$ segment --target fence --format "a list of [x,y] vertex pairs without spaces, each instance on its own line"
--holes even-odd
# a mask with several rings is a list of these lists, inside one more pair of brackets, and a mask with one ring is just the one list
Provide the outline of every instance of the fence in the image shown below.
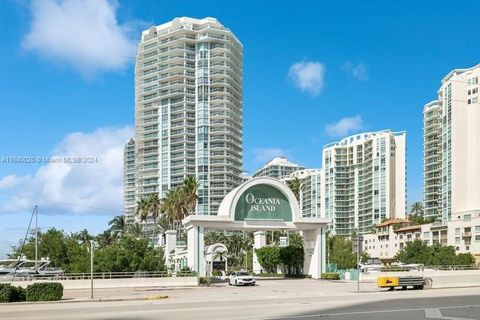
[[[121,279],[144,278],[160,278],[183,277],[195,277],[198,275],[193,271],[179,271],[175,273],[166,271],[150,272],[138,271],[136,272],[109,272],[93,273],[93,279]],[[0,282],[8,280],[9,281],[22,281],[45,280],[91,280],[91,273],[61,273],[63,274],[47,275],[36,274],[24,275],[18,275],[13,278],[0,278]]]

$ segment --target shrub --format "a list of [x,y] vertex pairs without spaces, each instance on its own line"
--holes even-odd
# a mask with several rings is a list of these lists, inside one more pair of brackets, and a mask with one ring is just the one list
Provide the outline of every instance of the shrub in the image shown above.
[[0,303],[12,302],[11,301],[13,293],[13,287],[9,284],[0,284]]
[[266,246],[255,250],[259,262],[262,267],[266,272],[275,273],[277,269],[277,266],[281,264],[280,255],[280,247],[274,246]]
[[61,283],[48,282],[46,283],[35,283],[28,286],[26,290],[26,301],[53,301],[60,300],[63,295],[63,287]]
[[19,286],[17,287],[12,287],[13,291],[12,300],[10,301],[15,302],[19,302],[26,301],[26,290],[23,288]]
[[7,302],[16,302],[25,301],[26,299],[25,289],[21,287],[15,287],[10,285],[12,284],[0,284],[0,302],[4,303]]
[[340,280],[340,276],[339,273],[335,272],[328,272],[326,273],[322,273],[321,275],[321,279],[330,280]]
[[222,272],[219,270],[218,269],[214,269],[212,272],[212,275],[215,276],[222,276]]
[[210,286],[211,282],[211,280],[207,277],[200,277],[199,280],[200,285]]

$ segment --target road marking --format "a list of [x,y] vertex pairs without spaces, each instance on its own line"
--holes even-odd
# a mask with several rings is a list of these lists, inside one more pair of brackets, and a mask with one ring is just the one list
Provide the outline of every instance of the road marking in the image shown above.
[[[272,317],[264,318],[264,320],[269,320],[269,319],[273,320],[292,319],[313,318],[317,318],[331,316],[329,317],[336,316],[361,315],[364,314],[373,314],[389,312],[402,312],[421,311],[425,311],[434,309],[436,308],[428,308],[422,307],[424,308],[397,309],[389,310],[388,309],[382,310],[360,311],[355,312],[337,313],[333,313],[317,314],[290,316]],[[455,306],[441,307],[441,309],[462,309],[476,307],[480,307],[480,305],[466,305],[462,306]],[[462,320],[474,320],[476,319],[465,318],[443,317],[440,312],[440,318],[436,318],[439,319]]]
[[439,308],[427,308],[429,309],[425,309],[425,318],[428,319],[439,319],[458,320],[473,320],[475,319],[469,318],[451,317],[447,317],[443,316]]

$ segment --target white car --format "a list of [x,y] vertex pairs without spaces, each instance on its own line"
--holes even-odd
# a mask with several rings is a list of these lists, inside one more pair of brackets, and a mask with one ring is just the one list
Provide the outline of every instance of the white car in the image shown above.
[[229,285],[236,285],[234,286],[243,285],[250,285],[254,286],[256,282],[255,278],[247,272],[243,271],[236,271],[238,272],[233,272],[229,277]]

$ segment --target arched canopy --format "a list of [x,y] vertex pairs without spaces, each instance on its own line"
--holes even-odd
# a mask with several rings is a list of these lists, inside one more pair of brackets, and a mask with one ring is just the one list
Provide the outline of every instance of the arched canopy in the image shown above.
[[247,181],[227,194],[220,206],[217,215],[193,215],[186,217],[183,221],[184,225],[202,226],[211,229],[230,230],[299,230],[316,229],[320,227],[325,227],[329,220],[324,218],[307,218],[301,216],[300,208],[297,200],[294,194],[286,184],[276,179],[269,177],[259,177]]

